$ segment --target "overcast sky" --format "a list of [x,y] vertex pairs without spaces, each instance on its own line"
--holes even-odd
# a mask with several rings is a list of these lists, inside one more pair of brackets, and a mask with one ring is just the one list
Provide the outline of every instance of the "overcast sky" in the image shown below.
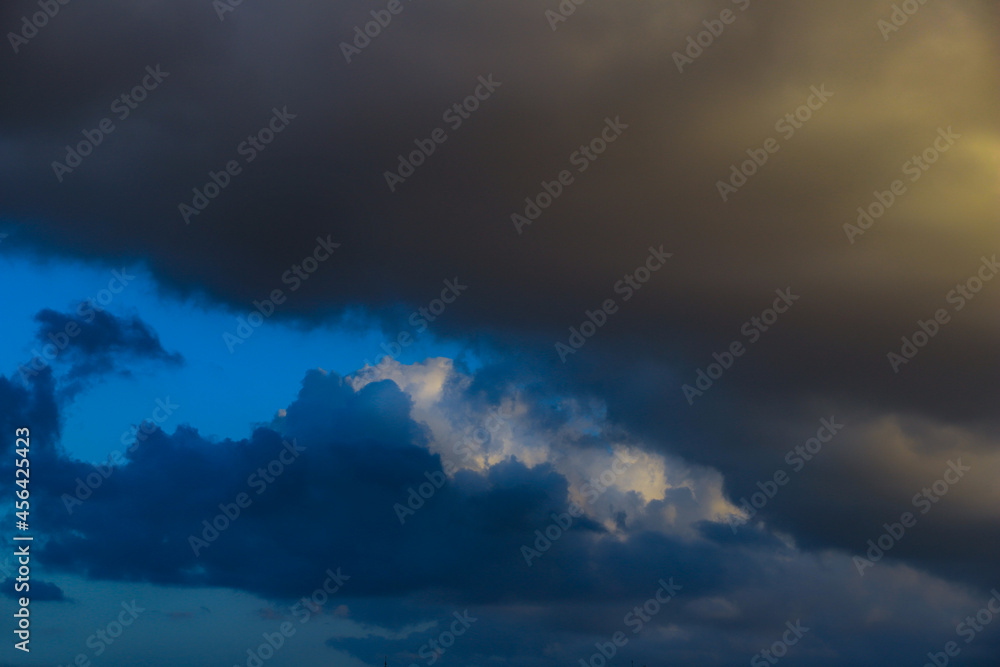
[[[967,666],[995,665],[1000,645],[993,609],[1000,610],[1000,419],[998,211],[1000,203],[1000,7],[985,0],[808,3],[735,0],[676,2],[265,2],[232,0],[86,4],[17,0],[0,9],[0,269],[4,278],[0,335],[0,476],[15,491],[15,429],[31,431],[31,653],[14,648],[15,547],[5,548],[2,665],[281,665],[529,667],[636,665],[918,665],[945,658]],[[13,491],[3,500],[4,537],[16,534]]]

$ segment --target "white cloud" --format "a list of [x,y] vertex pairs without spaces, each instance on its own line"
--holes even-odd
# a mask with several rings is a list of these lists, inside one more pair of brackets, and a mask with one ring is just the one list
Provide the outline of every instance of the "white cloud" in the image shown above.
[[717,520],[737,511],[723,496],[721,474],[710,468],[691,465],[677,458],[664,456],[632,438],[623,429],[607,420],[604,403],[571,397],[551,397],[551,406],[561,419],[541,421],[538,406],[529,405],[514,389],[491,406],[468,394],[473,378],[458,371],[450,359],[440,357],[406,365],[388,358],[375,367],[368,366],[347,379],[356,390],[374,381],[391,380],[413,400],[412,418],[429,429],[431,451],[440,455],[446,471],[451,473],[464,468],[481,472],[513,456],[530,467],[549,464],[569,481],[570,499],[583,507],[587,514],[614,532],[619,529],[618,519],[623,512],[626,525],[668,532],[690,532],[693,522],[708,519]]

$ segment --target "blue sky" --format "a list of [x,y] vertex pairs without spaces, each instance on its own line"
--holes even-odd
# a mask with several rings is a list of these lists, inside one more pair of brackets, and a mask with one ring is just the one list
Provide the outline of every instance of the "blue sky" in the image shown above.
[[[42,261],[9,252],[0,254],[0,266],[7,275],[17,277],[18,289],[9,291],[5,298],[7,321],[0,335],[0,364],[7,375],[16,375],[19,365],[28,363],[42,344],[35,337],[37,326],[32,317],[42,308],[71,312],[88,298],[118,317],[137,315],[157,332],[164,349],[184,355],[184,364],[178,368],[149,363],[130,368],[128,377],[113,375],[102,378],[78,395],[65,412],[63,445],[71,455],[93,462],[104,461],[111,450],[120,448],[121,435],[151,415],[160,400],[168,399],[180,407],[161,427],[172,431],[180,422],[195,425],[204,436],[212,438],[245,437],[253,424],[269,422],[280,408],[294,400],[306,369],[321,368],[346,375],[378,360],[385,354],[381,345],[390,339],[375,322],[342,328],[332,325],[301,327],[292,322],[269,319],[231,353],[221,335],[236,332],[239,319],[253,310],[235,311],[200,300],[165,297],[148,271],[140,265],[98,266],[56,259]],[[438,342],[430,329],[421,334],[395,358],[405,364],[439,355],[467,359],[474,368],[473,357],[462,354],[458,345]],[[125,277],[135,276],[120,293],[112,295],[106,289],[114,274],[125,268]]]

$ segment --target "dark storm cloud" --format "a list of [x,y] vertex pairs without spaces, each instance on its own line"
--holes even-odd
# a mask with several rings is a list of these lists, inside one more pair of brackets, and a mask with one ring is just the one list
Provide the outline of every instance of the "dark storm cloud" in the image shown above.
[[[892,411],[921,411],[960,421],[989,419],[997,388],[989,371],[998,360],[980,300],[900,377],[888,371],[884,355],[938,306],[954,282],[967,278],[991,243],[983,208],[961,203],[933,215],[961,231],[947,240],[924,221],[893,247],[872,232],[851,247],[840,229],[873,188],[887,184],[907,157],[934,139],[938,124],[952,124],[971,135],[992,130],[989,99],[974,82],[995,78],[994,70],[980,65],[962,82],[933,70],[918,85],[941,92],[920,119],[899,119],[894,87],[914,81],[906,60],[926,35],[918,25],[886,45],[874,27],[880,10],[861,1],[803,11],[755,3],[690,69],[678,74],[672,54],[702,22],[730,4],[582,8],[554,33],[536,4],[409,6],[348,65],[339,47],[370,14],[365,4],[242,6],[223,20],[205,3],[67,8],[14,58],[3,61],[12,103],[6,112],[15,156],[2,166],[16,193],[7,216],[41,221],[14,240],[77,256],[145,259],[169,291],[206,294],[242,310],[281,285],[281,275],[308,254],[317,235],[333,234],[345,251],[311,278],[278,314],[316,321],[357,303],[386,318],[401,301],[417,307],[432,299],[442,278],[458,275],[478,293],[435,325],[435,333],[461,338],[474,329],[534,350],[544,361],[586,387],[588,375],[607,378],[623,354],[659,368],[663,381],[653,388],[670,405],[684,406],[680,387],[739,335],[740,325],[767,307],[773,290],[789,287],[803,299],[725,380],[767,402],[813,393]],[[649,246],[663,245],[676,255],[567,366],[558,364],[552,346],[607,297],[618,279],[643,263]],[[730,202],[722,204],[714,186],[745,153],[776,133],[773,125],[826,81],[834,96]],[[468,95],[490,73],[502,84],[392,195],[382,174],[444,121],[441,112]],[[567,167],[576,181],[519,237],[508,218]],[[117,128],[60,184],[51,165],[106,115]],[[243,169],[188,226],[177,209],[233,158]],[[568,162],[571,153],[601,132],[609,116],[629,127],[583,174]],[[116,98],[144,80],[147,65],[170,73],[123,121],[110,110]],[[285,107],[295,117],[251,163],[237,148]],[[931,388],[951,381],[959,358],[964,389],[941,398]],[[806,47],[806,33],[834,49],[821,54]],[[988,10],[966,3],[954,23]],[[867,257],[883,256],[886,270],[873,271]],[[116,49],[91,49],[96,36]]]
[[[14,433],[17,428],[23,428],[25,424],[30,424],[33,431],[39,436],[42,451],[52,452],[60,437],[60,406],[55,394],[55,381],[51,368],[45,368],[40,372],[26,385],[0,376],[0,404],[4,409],[0,411],[0,425],[9,433]],[[8,443],[13,446],[12,440],[4,439],[5,452]]]
[[[685,538],[639,529],[613,535],[593,520],[580,517],[527,567],[521,549],[569,508],[569,481],[547,464],[530,468],[511,458],[480,473],[465,470],[446,481],[401,526],[394,505],[407,503],[410,488],[442,479],[440,458],[427,452],[427,432],[409,417],[409,399],[390,381],[373,382],[356,391],[336,375],[311,371],[298,397],[272,427],[258,428],[249,439],[211,442],[186,425],[169,434],[156,430],[82,502],[66,502],[81,479],[96,473],[94,467],[59,454],[56,441],[38,443],[31,463],[38,473],[32,496],[46,521],[46,539],[37,556],[48,571],[81,574],[96,579],[237,588],[288,604],[314,589],[318,574],[337,568],[350,577],[336,598],[356,621],[400,635],[331,639],[330,646],[364,657],[384,647],[400,660],[411,659],[446,627],[407,631],[467,609],[480,619],[466,642],[456,642],[453,658],[479,662],[490,654],[533,666],[588,657],[615,632],[636,630],[635,608],[654,596],[662,578],[682,585],[677,598],[635,632],[632,655],[647,657],[669,648],[679,664],[726,665],[766,646],[787,620],[804,616],[818,640],[808,653],[819,666],[875,652],[890,655],[930,627],[944,639],[949,631],[926,609],[935,592],[907,586],[900,592],[894,570],[881,572],[882,579],[859,579],[846,556],[826,563],[817,571],[813,559],[749,525],[730,537],[729,526],[702,523],[699,537]],[[33,435],[55,430],[58,414],[39,412],[37,405],[50,404],[54,386],[47,370],[27,389],[0,378],[1,413],[17,424],[32,414]],[[252,503],[195,556],[189,540],[243,492]],[[292,440],[301,451],[258,493],[262,472]],[[870,627],[860,620],[872,605],[895,609],[893,621]],[[524,639],[511,647],[511,632]]]
[[[32,600],[41,602],[44,601],[65,601],[66,599],[61,588],[55,584],[36,579],[30,582],[30,587],[29,592]],[[4,595],[13,599],[17,599],[24,596],[25,592],[17,592],[14,587],[15,582],[14,578],[10,578],[3,583],[2,592]]]
[[[921,217],[912,236],[896,235],[892,246],[873,230],[852,248],[840,229],[872,189],[888,183],[906,158],[934,139],[938,124],[960,127],[968,147],[992,127],[989,99],[975,83],[996,77],[982,64],[960,82],[937,71],[923,73],[918,85],[940,93],[919,119],[898,117],[896,87],[916,81],[907,62],[926,35],[918,25],[886,45],[874,27],[880,11],[865,1],[815,9],[815,13],[755,3],[690,69],[678,74],[671,53],[727,2],[682,8],[659,5],[581,8],[568,24],[552,33],[540,7],[527,3],[476,6],[412,5],[348,65],[339,47],[370,14],[365,4],[243,6],[220,22],[209,4],[68,7],[16,57],[5,60],[13,156],[3,165],[15,193],[7,217],[34,221],[15,240],[78,256],[145,258],[167,289],[207,294],[242,310],[281,284],[281,275],[308,254],[317,235],[333,234],[345,250],[298,291],[277,317],[325,318],[354,303],[388,317],[396,303],[425,304],[444,277],[456,275],[476,286],[477,295],[436,324],[435,333],[462,337],[472,328],[532,349],[580,382],[579,359],[600,354],[594,374],[606,377],[616,351],[657,364],[668,380],[655,389],[670,403],[681,405],[680,385],[739,335],[740,324],[767,307],[773,289],[790,287],[803,299],[726,379],[770,401],[810,392],[893,410],[932,412],[948,420],[986,419],[997,392],[989,372],[998,358],[980,300],[909,368],[906,382],[886,370],[885,357],[992,248],[984,210],[955,198],[953,208],[930,213],[960,232],[945,239]],[[648,247],[663,245],[676,256],[566,368],[555,362],[552,345],[612,293],[614,282],[643,263]],[[714,190],[732,164],[774,132],[774,121],[806,101],[811,86],[828,81],[834,96],[727,205]],[[571,153],[603,130],[606,117],[619,117],[630,128],[520,237],[508,217],[566,167]],[[382,174],[443,122],[440,114],[492,72],[501,85],[393,195]],[[106,115],[118,128],[60,184],[52,172],[52,163]],[[177,209],[233,158],[243,171],[187,226]],[[127,118],[118,121],[110,106],[158,64],[170,74]],[[284,107],[297,117],[250,164],[237,147]],[[931,388],[952,381],[955,358],[962,360],[963,390],[939,398]],[[988,10],[965,3],[954,23]],[[908,196],[928,198],[933,172]],[[806,47],[806,34],[833,48],[820,54]],[[974,169],[973,156],[947,158]],[[870,264],[872,252],[885,259],[877,272]],[[116,49],[92,49],[96,36]]]
[[[886,417],[875,408],[849,396],[837,401],[817,395],[775,397],[753,375],[740,384],[738,374],[748,371],[750,358],[742,359],[703,398],[705,406],[672,405],[667,396],[677,389],[669,369],[627,360],[616,354],[619,366],[599,358],[585,368],[584,385],[607,400],[609,420],[628,425],[632,435],[657,443],[686,459],[711,466],[724,474],[726,494],[735,505],[761,490],[757,484],[770,482],[777,471],[784,471],[791,479],[758,513],[757,519],[794,536],[803,549],[839,549],[859,555],[884,532],[883,523],[897,522],[904,511],[917,512],[921,523],[890,554],[918,567],[977,586],[991,586],[997,575],[992,556],[1000,540],[995,512],[996,432],[991,424],[973,423],[965,428],[906,415]],[[974,464],[974,469],[923,517],[912,498],[941,478],[951,459]],[[845,425],[843,429],[799,470],[785,458],[817,435],[823,418]],[[514,363],[500,363],[501,368],[483,370],[486,377],[501,376],[512,382],[538,378],[534,370],[519,375]],[[581,386],[552,377],[538,393],[579,391]],[[717,527],[705,536],[727,543]],[[768,368],[754,365],[758,378],[771,372]],[[746,387],[761,393],[746,395]]]
[[[997,48],[989,30],[998,10],[981,2],[930,5],[887,42],[875,26],[888,7],[859,0],[821,5],[757,2],[682,75],[671,54],[729,3],[586,3],[554,33],[534,2],[412,4],[348,66],[338,45],[370,16],[368,3],[243,5],[220,22],[209,3],[67,5],[36,38],[0,63],[4,104],[0,176],[10,187],[3,216],[15,234],[5,244],[98,261],[145,260],[168,293],[202,295],[243,312],[267,293],[329,233],[342,247],[276,315],[318,323],[356,304],[385,319],[434,299],[443,279],[458,276],[476,290],[433,325],[435,334],[466,341],[472,334],[512,360],[484,368],[475,382],[493,393],[500,381],[524,383],[542,395],[592,395],[607,401],[609,417],[658,447],[722,471],[732,500],[752,492],[824,416],[843,419],[850,429],[760,513],[808,548],[855,551],[904,509],[950,455],[980,451],[986,475],[997,438],[996,280],[958,312],[945,298],[996,249]],[[555,550],[527,574],[491,581],[464,576],[458,565],[484,550],[483,568],[497,567],[523,528],[565,500],[565,479],[511,462],[482,480],[461,474],[400,532],[386,507],[435,461],[423,449],[400,396],[382,387],[352,399],[328,379],[312,378],[287,418],[312,445],[315,467],[295,468],[199,559],[208,580],[276,594],[287,592],[256,568],[296,558],[291,544],[269,545],[284,503],[307,500],[324,513],[294,519],[368,536],[386,562],[321,534],[315,540],[364,572],[387,569],[359,586],[405,594],[415,584],[464,588],[472,599],[487,600],[506,591],[529,600],[567,595],[580,571]],[[139,501],[124,513],[143,546],[159,555],[139,568],[137,546],[62,535],[50,557],[68,566],[176,582],[193,579],[191,553],[176,545],[192,529],[162,506],[172,474],[180,477],[196,519],[213,510],[220,487],[235,494],[255,462],[268,460],[281,438],[265,428],[246,441],[207,444],[193,429],[158,435],[78,513],[86,521],[135,492]],[[936,573],[990,585],[998,539],[995,516],[969,498],[981,488],[970,478],[891,554]],[[870,230],[850,244],[842,229],[900,174],[901,166],[951,125],[962,137]],[[614,285],[661,245],[675,256],[563,365],[552,347],[614,292]],[[714,185],[775,131],[775,123],[825,83],[834,95],[727,203]],[[502,85],[392,194],[382,174],[443,122],[440,114],[492,73]],[[617,116],[630,127],[520,236],[509,219],[569,165],[569,156]],[[802,296],[692,407],[680,391],[734,341],[748,342],[740,327],[772,305],[776,288]],[[943,306],[953,318],[915,359],[894,374],[885,356]],[[60,183],[51,167],[106,116],[117,128]],[[243,170],[187,225],[178,209],[234,158]],[[237,147],[285,107],[296,118],[250,163]],[[169,74],[125,120],[111,106],[158,64]],[[571,531],[557,547],[621,572],[586,549],[599,530]],[[37,391],[5,386],[3,395],[22,409],[47,409]],[[175,457],[191,457],[216,475],[210,488]],[[85,468],[63,461],[54,476],[66,488]],[[908,425],[905,438],[875,427],[886,416]],[[719,546],[766,537],[722,537],[717,527],[703,529]],[[309,488],[320,471],[345,491]],[[9,7],[1,23],[16,27],[24,8]],[[344,406],[355,408],[392,417],[365,421]],[[448,539],[453,525],[468,527],[468,540]],[[336,408],[321,418],[311,402]],[[615,558],[642,564],[632,550]]]
[[[485,474],[462,472],[436,492],[417,513],[401,514],[399,508],[410,502],[409,489],[443,477],[440,459],[423,448],[420,430],[409,418],[407,398],[390,382],[372,383],[356,393],[335,376],[313,372],[307,377],[299,399],[288,408],[281,434],[261,427],[248,440],[211,443],[186,426],[170,436],[157,431],[83,503],[68,501],[77,480],[92,472],[91,466],[61,458],[45,476],[55,531],[43,554],[49,564],[103,578],[148,579],[161,582],[232,586],[272,596],[294,596],[323,568],[335,563],[351,574],[353,595],[402,595],[432,589],[463,603],[596,597],[609,589],[636,590],[652,561],[678,570],[696,565],[705,574],[687,576],[692,590],[718,587],[722,557],[666,538],[638,536],[623,548],[594,541],[606,530],[588,518],[579,518],[546,556],[528,568],[520,548],[568,508],[568,481],[549,466],[527,467],[513,459],[494,466]],[[213,520],[221,503],[232,503],[241,491],[254,501],[217,539],[192,549],[191,535],[203,538],[202,519]],[[303,450],[271,484],[259,470],[279,456],[289,440]],[[589,560],[606,572],[600,585],[582,569]],[[118,518],[112,530],[104,519],[112,514]],[[294,539],[274,540],[280,534],[301,536]]]
[[175,366],[183,364],[183,357],[177,352],[169,353],[162,346],[156,333],[137,316],[126,318],[118,317],[96,307],[91,303],[83,303],[75,312],[62,313],[49,309],[44,309],[35,315],[35,321],[40,324],[35,338],[44,346],[53,346],[56,351],[52,356],[61,362],[72,364],[65,378],[71,382],[110,372],[118,367],[125,375],[130,372],[127,367],[129,363],[142,360],[156,361]]

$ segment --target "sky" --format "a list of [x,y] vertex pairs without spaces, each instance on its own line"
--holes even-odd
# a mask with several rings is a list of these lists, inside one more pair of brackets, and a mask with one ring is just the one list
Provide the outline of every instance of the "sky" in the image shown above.
[[[627,665],[991,665],[1000,657],[1000,423],[999,282],[1000,142],[1000,6],[986,0],[808,3],[726,0],[675,2],[238,2],[233,0],[84,4],[19,0],[3,5],[0,125],[0,468],[2,665],[534,667]],[[29,508],[14,505],[27,485]]]

